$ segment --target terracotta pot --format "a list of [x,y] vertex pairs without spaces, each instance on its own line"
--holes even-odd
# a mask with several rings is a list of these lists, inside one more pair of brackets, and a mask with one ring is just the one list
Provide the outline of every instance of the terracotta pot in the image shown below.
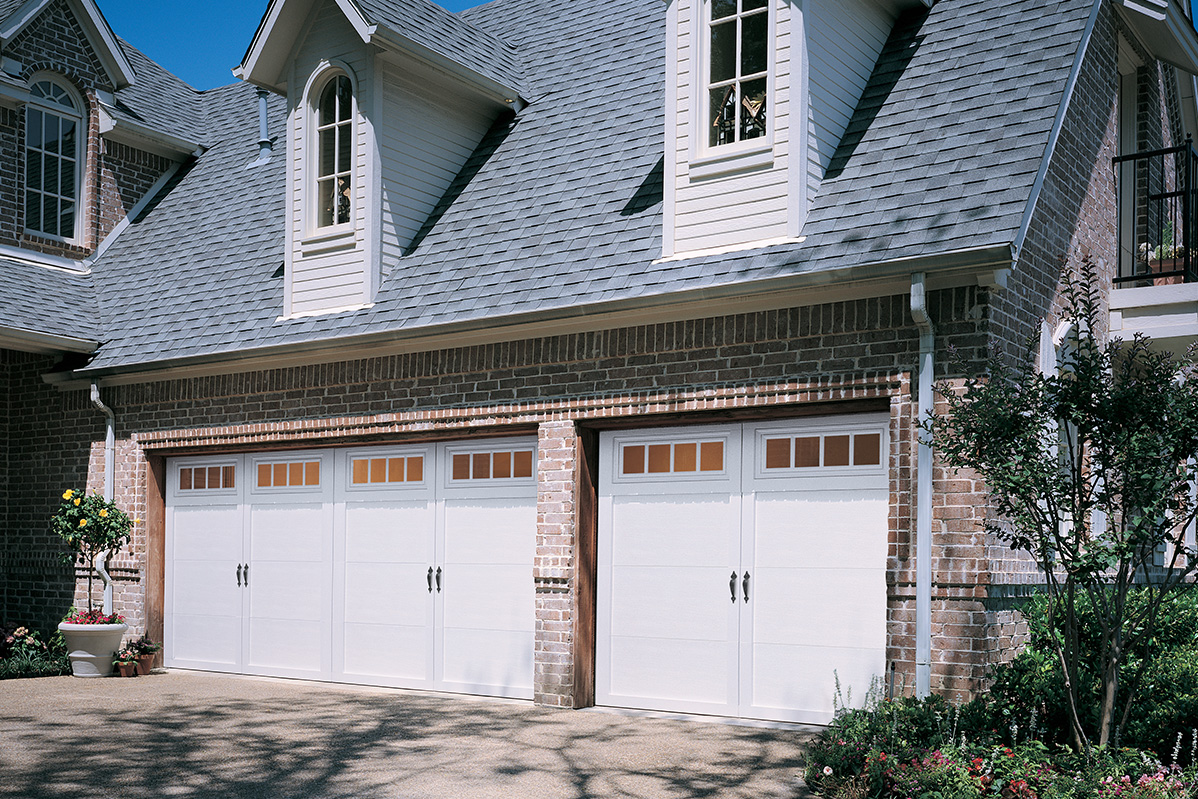
[[77,624],[59,623],[58,628],[64,636],[72,668],[72,675],[78,677],[101,677],[110,675],[113,670],[113,658],[128,627],[126,623],[112,624]]
[[138,675],[150,675],[155,657],[154,652],[149,654],[140,655],[137,659],[136,667]]
[[120,663],[116,665],[121,677],[136,677],[138,674],[138,663]]

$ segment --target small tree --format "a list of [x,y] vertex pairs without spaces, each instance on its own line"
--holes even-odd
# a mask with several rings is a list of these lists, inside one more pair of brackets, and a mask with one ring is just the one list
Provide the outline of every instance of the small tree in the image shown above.
[[[992,357],[988,374],[967,378],[960,393],[941,385],[948,412],[934,415],[927,426],[942,459],[952,467],[973,469],[987,482],[996,516],[986,527],[1013,549],[1029,553],[1045,575],[1050,628],[1061,631],[1052,642],[1065,678],[1075,748],[1087,752],[1093,742],[1079,715],[1082,666],[1093,666],[1099,675],[1098,745],[1116,741],[1127,720],[1143,669],[1122,675],[1126,652],[1156,633],[1161,602],[1172,592],[1192,587],[1198,555],[1186,539],[1186,529],[1195,519],[1193,492],[1198,441],[1198,376],[1192,351],[1184,361],[1152,349],[1147,338],[1101,343],[1094,336],[1098,304],[1091,290],[1071,284],[1066,290],[1076,346],[1064,355],[1058,375],[1043,375],[1030,360],[1015,369]],[[1098,663],[1083,664],[1075,606],[1083,592],[1090,601],[1099,621]],[[1143,590],[1143,601],[1127,601],[1134,585]]]
[[114,503],[97,494],[87,495],[81,491],[69,489],[62,494],[62,502],[51,519],[51,527],[68,545],[70,552],[65,558],[73,565],[77,562],[88,567],[88,608],[89,614],[93,611],[92,598],[92,567],[97,557],[106,556],[130,542],[133,523],[125,512]]

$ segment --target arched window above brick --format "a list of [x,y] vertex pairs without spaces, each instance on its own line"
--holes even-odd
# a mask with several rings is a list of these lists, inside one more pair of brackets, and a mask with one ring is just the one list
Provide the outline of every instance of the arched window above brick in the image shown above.
[[86,129],[82,101],[74,90],[63,82],[52,77],[36,76],[30,86],[30,93],[34,99],[25,106],[24,184],[24,226],[27,233],[71,243],[79,238],[80,220],[79,205],[82,181]]

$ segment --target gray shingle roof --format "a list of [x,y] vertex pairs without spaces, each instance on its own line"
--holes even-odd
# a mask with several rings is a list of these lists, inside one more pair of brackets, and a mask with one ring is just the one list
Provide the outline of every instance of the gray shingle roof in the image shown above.
[[2,22],[20,7],[25,0],[0,0],[0,22]]
[[[500,0],[463,13],[463,18],[515,46],[538,93],[537,101],[492,129],[446,195],[414,252],[383,268],[387,274],[372,309],[281,322],[283,280],[274,276],[283,262],[283,158],[277,155],[266,168],[243,169],[253,157],[256,132],[252,89],[236,86],[210,93],[214,146],[145,220],[127,231],[96,268],[101,305],[114,313],[104,320],[110,339],[90,368],[107,369],[369,334],[398,334],[449,324],[482,324],[500,317],[541,312],[565,315],[608,301],[648,302],[677,291],[741,286],[761,280],[1014,241],[1089,11],[1089,0],[1013,0],[999,8],[985,0],[943,0],[925,17],[911,18],[890,40],[807,221],[804,243],[718,256],[660,262],[665,10],[659,0],[558,0]],[[280,129],[282,104],[274,100],[272,125]]]
[[202,101],[200,93],[150,59],[127,42],[118,40],[134,70],[136,83],[115,93],[114,116],[141,123],[153,129],[199,144],[205,144],[207,136],[202,110]]
[[368,23],[382,25],[421,45],[450,58],[506,86],[523,92],[524,84],[520,62],[511,46],[429,0],[354,0]]
[[100,339],[94,291],[91,276],[8,259],[0,259],[0,328],[5,328],[96,341]]

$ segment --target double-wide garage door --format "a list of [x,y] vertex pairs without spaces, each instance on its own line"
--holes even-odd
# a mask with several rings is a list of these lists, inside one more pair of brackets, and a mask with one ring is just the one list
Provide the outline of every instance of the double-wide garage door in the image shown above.
[[432,689],[528,698],[532,696],[534,637],[533,561],[536,525],[535,441],[510,439],[460,444],[253,454],[171,460],[168,477],[166,636],[167,666]]
[[601,436],[596,694],[599,704],[826,724],[832,717],[836,681],[858,702],[885,666],[888,492],[885,417],[864,417],[607,433]]

